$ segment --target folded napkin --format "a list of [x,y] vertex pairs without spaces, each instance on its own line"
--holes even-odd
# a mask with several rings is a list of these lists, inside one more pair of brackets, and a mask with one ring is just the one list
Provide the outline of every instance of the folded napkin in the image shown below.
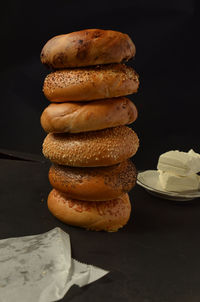
[[71,253],[70,238],[68,234],[57,227],[46,233],[37,235],[16,238],[12,238],[0,240],[0,302],[46,302],[57,301],[63,298],[71,286],[75,284],[81,287],[90,283],[106,275],[108,271],[98,268],[94,266],[81,263],[71,258]]

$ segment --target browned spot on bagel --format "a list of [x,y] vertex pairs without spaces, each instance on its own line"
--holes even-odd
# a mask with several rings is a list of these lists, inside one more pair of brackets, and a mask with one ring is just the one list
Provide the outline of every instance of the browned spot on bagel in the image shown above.
[[77,53],[77,58],[82,60],[86,57],[87,57],[91,42],[92,41],[86,41],[81,43],[80,42],[80,46],[78,46]]
[[67,57],[65,53],[63,52],[58,52],[58,53],[54,55],[53,60],[56,64],[63,64],[67,62]]
[[100,31],[96,31],[96,33],[95,31],[92,37],[93,38],[97,38],[103,35],[102,34]]

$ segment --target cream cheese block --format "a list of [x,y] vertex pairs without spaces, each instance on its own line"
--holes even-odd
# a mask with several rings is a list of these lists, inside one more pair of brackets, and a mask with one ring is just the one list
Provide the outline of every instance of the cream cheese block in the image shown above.
[[169,151],[160,155],[158,162],[157,169],[166,172],[181,176],[186,176],[200,172],[200,154],[199,154],[195,152],[192,149],[188,152],[183,152],[176,150]]
[[160,184],[164,190],[169,191],[179,192],[188,191],[198,190],[200,185],[200,176],[196,174],[191,174],[187,176],[181,176],[174,174],[166,172],[159,170],[159,180]]

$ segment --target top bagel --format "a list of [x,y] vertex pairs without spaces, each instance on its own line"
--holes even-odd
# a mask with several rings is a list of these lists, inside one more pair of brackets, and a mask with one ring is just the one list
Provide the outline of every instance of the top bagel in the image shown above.
[[116,63],[127,61],[134,56],[136,51],[135,46],[129,36],[118,31],[94,29],[89,29],[56,36],[49,40],[44,46],[41,53],[41,62],[47,66],[56,69],[76,67],[95,65],[103,64]]

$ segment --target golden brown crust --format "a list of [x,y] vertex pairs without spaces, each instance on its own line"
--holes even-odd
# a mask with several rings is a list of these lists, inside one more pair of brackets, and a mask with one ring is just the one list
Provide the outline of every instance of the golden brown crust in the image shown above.
[[88,132],[73,134],[48,134],[45,139],[43,145],[43,154],[53,162],[62,165],[81,167],[87,167],[108,166],[116,164],[126,160],[135,154],[139,146],[139,140],[136,133],[128,127],[124,126],[120,126],[118,127],[110,128],[103,130]]
[[94,201],[103,201],[117,198],[123,194],[129,192],[134,186],[136,182],[136,174],[137,176],[136,168],[130,160],[128,160],[113,166],[105,167],[85,168],[81,168],[64,166],[53,164],[49,171],[49,180],[51,184],[54,188],[67,194],[68,198],[81,200]]
[[123,97],[116,98],[93,101],[94,102],[78,102],[56,103],[51,103],[43,112],[41,116],[41,124],[44,130],[48,133],[62,133],[66,132],[73,133],[77,133],[97,130],[124,125],[132,123],[136,120],[138,114],[136,106],[127,98]]
[[127,66],[123,64],[112,64],[110,65],[102,65],[94,67],[81,68],[60,70],[51,73],[46,77],[44,82],[43,91],[47,99],[52,102],[79,101],[88,101],[92,100],[116,97],[128,95],[137,92],[139,85],[139,79],[137,74],[132,68]]
[[113,200],[98,202],[92,202],[76,200],[69,199],[65,194],[53,189],[50,193],[48,197],[48,207],[51,213],[58,219],[67,224],[85,228],[89,230],[101,231],[102,230],[112,232],[116,231],[127,223],[129,219],[131,211],[131,204],[127,193],[118,198]]
[[136,51],[135,46],[129,36],[120,32],[110,30],[90,29],[86,29],[88,30],[83,30],[53,37],[46,43],[42,50],[41,55],[41,62],[47,66],[56,69],[72,67],[77,67],[113,63],[119,63],[123,61],[127,61],[134,56]]

